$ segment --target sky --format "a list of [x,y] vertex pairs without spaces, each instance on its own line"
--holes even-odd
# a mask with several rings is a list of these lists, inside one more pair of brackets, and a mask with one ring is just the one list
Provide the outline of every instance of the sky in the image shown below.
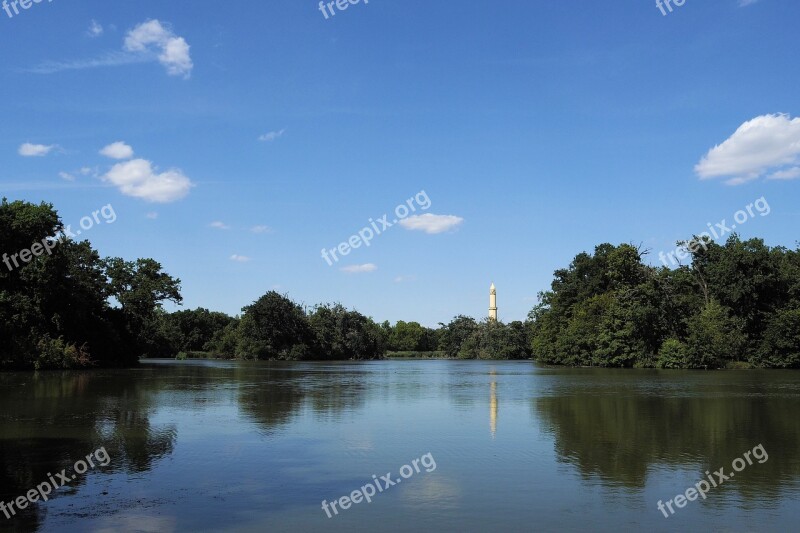
[[715,227],[723,242],[734,224],[742,238],[761,237],[771,246],[796,247],[800,217],[800,115],[797,28],[800,6],[795,0],[686,0],[682,6],[639,0],[561,2],[526,0],[440,2],[375,0],[325,5],[311,0],[265,0],[168,2],[107,0],[6,2],[0,11],[1,80],[4,98],[0,113],[0,197],[52,204],[74,232],[84,220],[82,235],[105,257],[154,258],[182,282],[183,308],[202,307],[235,315],[267,291],[276,290],[305,305],[338,302],[381,321],[417,321],[430,327],[461,314],[486,317],[490,283],[496,283],[500,320],[524,320],[557,269],[601,243],[632,243],[650,251],[647,262],[668,265],[676,242]]

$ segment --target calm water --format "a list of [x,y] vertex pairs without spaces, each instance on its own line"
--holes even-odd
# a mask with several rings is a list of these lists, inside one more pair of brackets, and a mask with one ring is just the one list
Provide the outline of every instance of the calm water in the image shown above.
[[[800,517],[800,372],[680,372],[550,369],[523,362],[408,361],[319,364],[152,361],[135,370],[0,375],[0,499],[8,503],[102,446],[112,462],[79,476],[50,500],[29,507],[9,520],[0,513],[0,529],[12,531],[493,531],[793,531]],[[658,500],[670,500],[722,466],[729,475],[732,462],[761,443],[769,458],[762,463],[757,461],[667,519],[657,508]],[[409,477],[329,519],[320,504],[347,495],[389,472],[395,481],[406,464]]]

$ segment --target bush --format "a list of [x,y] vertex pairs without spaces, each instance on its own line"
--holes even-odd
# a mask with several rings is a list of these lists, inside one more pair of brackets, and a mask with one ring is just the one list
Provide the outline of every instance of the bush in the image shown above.
[[746,340],[742,331],[742,324],[740,320],[731,317],[729,309],[712,300],[689,325],[688,353],[687,368],[700,368],[713,369],[726,367],[729,362],[741,360]]
[[86,344],[79,348],[74,344],[66,344],[62,338],[52,339],[47,335],[37,344],[38,353],[34,363],[34,369],[39,370],[53,368],[71,369],[91,366],[93,362],[91,359]]
[[800,309],[778,311],[768,322],[763,337],[763,343],[752,362],[760,366],[779,368],[800,368]]
[[400,359],[404,358],[411,359],[443,359],[448,358],[447,354],[443,351],[390,351],[386,353],[386,358],[395,358]]
[[657,368],[666,369],[671,369],[686,368],[688,363],[687,345],[676,338],[669,338],[661,346],[656,364]]

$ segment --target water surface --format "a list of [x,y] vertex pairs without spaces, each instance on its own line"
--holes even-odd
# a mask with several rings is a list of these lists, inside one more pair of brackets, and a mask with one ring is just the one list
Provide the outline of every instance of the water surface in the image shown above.
[[[357,363],[271,363],[150,361],[133,370],[0,375],[0,498],[7,503],[102,446],[112,462],[82,474],[47,502],[35,504],[8,520],[0,513],[0,529],[12,531],[594,531],[794,531],[800,514],[800,374],[786,371],[684,372],[544,368],[529,362],[393,361]],[[754,463],[666,519],[656,504],[673,498],[721,467],[730,472],[732,462],[761,443],[769,459]],[[400,469],[427,454],[435,462],[361,503],[328,517],[320,504],[341,498],[389,473],[396,482]]]

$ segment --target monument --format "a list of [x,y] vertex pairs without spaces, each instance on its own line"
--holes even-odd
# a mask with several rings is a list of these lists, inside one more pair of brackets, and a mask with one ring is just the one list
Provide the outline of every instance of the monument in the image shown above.
[[496,289],[494,283],[492,283],[490,288],[489,309],[489,319],[493,321],[497,321],[497,312],[496,293]]

